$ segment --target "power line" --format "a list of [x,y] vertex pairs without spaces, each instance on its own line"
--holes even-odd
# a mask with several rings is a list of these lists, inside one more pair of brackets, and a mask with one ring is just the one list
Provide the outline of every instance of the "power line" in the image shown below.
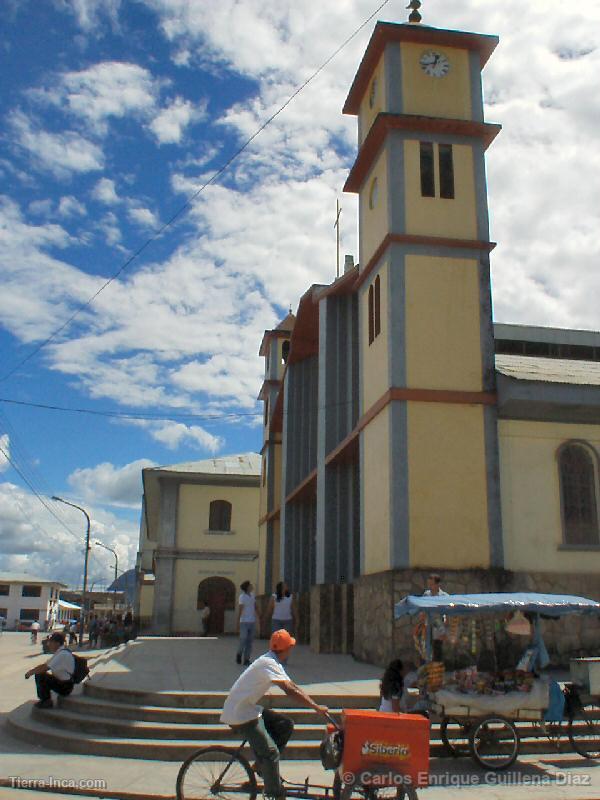
[[287,107],[336,57],[390,1],[384,0],[372,14],[349,36],[344,41],[290,96],[225,162],[197,191],[193,193],[183,205],[139,247],[133,252],[112,276],[104,282],[96,292],[86,301],[78,306],[65,322],[56,329],[44,340],[19,361],[12,369],[0,378],[0,382],[7,380],[25,364],[51,342],[64,330],[111,284],[155,241],[189,209],[197,198],[206,188],[214,183],[249,146]]
[[46,502],[26,476],[19,468],[8,453],[0,445],[0,452],[6,459],[36,497],[44,507],[60,524],[69,534],[75,537],[78,541],[83,542],[83,539],[73,532]]

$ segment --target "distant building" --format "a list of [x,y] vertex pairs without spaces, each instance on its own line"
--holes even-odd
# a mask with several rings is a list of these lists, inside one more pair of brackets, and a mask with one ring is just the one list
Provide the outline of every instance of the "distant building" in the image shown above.
[[51,627],[59,618],[59,603],[61,590],[66,589],[66,585],[60,582],[37,577],[25,574],[5,573],[0,573],[0,616],[6,620],[6,629],[11,630],[17,630],[27,628],[35,621],[39,622],[42,628]]
[[209,633],[233,632],[236,603],[240,583],[247,579],[256,584],[258,577],[258,538],[260,454],[248,453],[143,470],[143,504],[137,568],[138,580],[136,610],[142,629],[159,634],[198,634],[200,630],[199,602],[204,600],[210,608]]
[[[124,591],[88,591],[86,594],[86,606],[90,614],[108,615],[113,613],[113,611],[117,614],[124,614],[129,609],[130,604]],[[66,600],[71,604],[75,604],[76,609],[80,607],[82,599],[82,594],[81,590],[63,592],[61,596],[61,603]]]

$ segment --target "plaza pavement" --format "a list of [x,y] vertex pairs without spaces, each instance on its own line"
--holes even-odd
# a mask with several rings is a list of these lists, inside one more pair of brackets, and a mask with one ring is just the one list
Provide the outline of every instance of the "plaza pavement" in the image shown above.
[[[174,797],[178,763],[100,757],[59,753],[48,747],[48,742],[31,745],[13,739],[1,725],[0,730],[0,798],[24,800],[31,798],[59,798],[81,796],[10,788],[10,778],[85,780],[95,779],[105,781],[105,791],[85,795],[138,800]],[[225,636],[221,639],[143,639],[112,651],[92,651],[91,655],[98,658],[92,680],[107,686],[158,691],[222,691],[228,689],[241,671],[234,661],[235,641]],[[419,798],[437,800],[520,800],[600,800],[600,762],[586,762],[575,754],[524,757],[507,773],[488,777],[468,759],[432,759],[432,787],[419,791]],[[356,662],[348,656],[314,655],[307,648],[299,647],[294,651],[289,668],[291,677],[310,690],[328,694],[369,693],[377,691],[378,668]],[[30,645],[28,634],[4,633],[0,638],[0,717],[35,695],[34,683],[23,679],[24,671],[47,658],[41,654],[41,647]],[[317,762],[283,762],[282,774],[290,780],[303,781],[307,776],[314,784],[331,785],[332,773],[325,772]],[[265,642],[258,642],[255,655],[265,650]]]

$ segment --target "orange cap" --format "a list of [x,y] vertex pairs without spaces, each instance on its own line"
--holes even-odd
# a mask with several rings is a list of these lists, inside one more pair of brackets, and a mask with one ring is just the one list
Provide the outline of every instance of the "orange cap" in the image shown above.
[[270,649],[275,652],[279,651],[283,651],[296,645],[296,639],[291,636],[288,631],[284,629],[280,629],[273,633],[270,639]]

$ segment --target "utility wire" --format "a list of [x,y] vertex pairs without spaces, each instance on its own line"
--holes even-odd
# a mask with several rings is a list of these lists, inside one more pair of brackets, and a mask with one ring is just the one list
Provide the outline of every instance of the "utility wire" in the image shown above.
[[190,208],[198,196],[209,186],[214,183],[249,146],[276,117],[280,115],[287,107],[335,58],[390,1],[385,0],[375,10],[304,82],[298,86],[290,96],[225,162],[167,221],[154,232],[152,236],[133,252],[112,276],[104,282],[96,292],[70,315],[65,322],[56,329],[25,356],[9,371],[0,378],[0,382],[7,380],[25,364],[50,343],[64,330],[87,308],[93,303],[100,294],[124,272],[130,265],[137,258]]
[[83,538],[79,536],[67,526],[63,520],[55,513],[51,506],[49,506],[30,481],[13,460],[8,452],[6,452],[0,445],[0,454],[2,454],[44,507],[60,524],[67,532],[79,541],[83,543]]

